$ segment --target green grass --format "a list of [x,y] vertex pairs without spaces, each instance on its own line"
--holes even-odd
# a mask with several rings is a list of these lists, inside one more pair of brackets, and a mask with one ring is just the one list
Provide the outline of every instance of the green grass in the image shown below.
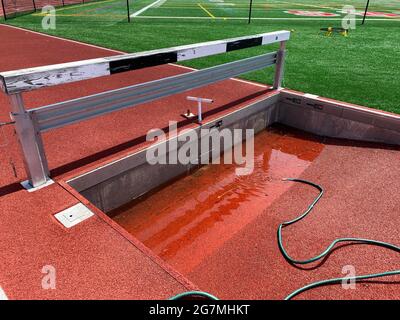
[[[289,42],[284,84],[288,88],[397,113],[400,113],[400,75],[400,20],[388,21],[368,19],[366,25],[357,27],[348,37],[337,36],[326,37],[318,31],[321,27],[340,26],[340,20],[304,20],[290,19],[297,16],[284,15],[283,10],[296,8],[294,4],[285,4],[285,1],[267,1],[270,7],[265,11],[263,1],[255,1],[255,17],[285,17],[279,20],[254,20],[249,26],[245,19],[247,13],[244,0],[224,1],[236,4],[237,8],[219,8],[217,4],[206,1],[180,0],[169,0],[159,7],[147,10],[144,15],[165,17],[171,15],[182,17],[202,17],[201,19],[147,18],[143,16],[135,19],[131,24],[126,23],[125,1],[118,0],[111,2],[101,2],[78,8],[73,6],[58,12],[57,21],[57,29],[44,31],[41,27],[41,16],[27,15],[6,21],[10,24],[34,30],[129,52],[139,51],[272,31],[284,29],[293,31]],[[184,64],[192,67],[201,68],[265,52],[277,48],[273,45],[271,48],[259,47],[191,61]],[[273,70],[270,68],[243,76],[243,78],[264,83],[271,83]],[[395,7],[396,1],[374,1],[370,11],[400,12],[400,8]],[[362,8],[366,1],[323,0],[324,7],[340,8],[343,3],[355,3],[358,9]],[[298,3],[296,9],[315,10],[329,12],[326,8],[318,9],[314,0],[296,0],[291,3]],[[155,0],[133,1],[133,12]],[[197,5],[198,1],[217,18],[210,17],[202,8]]]

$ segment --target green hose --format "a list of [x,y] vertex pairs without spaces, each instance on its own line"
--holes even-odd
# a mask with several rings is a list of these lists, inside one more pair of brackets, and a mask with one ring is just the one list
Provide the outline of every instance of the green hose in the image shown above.
[[[362,244],[366,244],[384,247],[393,251],[400,252],[400,247],[395,245],[384,242],[367,239],[357,238],[339,238],[333,241],[321,254],[306,260],[296,260],[289,256],[283,245],[282,236],[282,229],[301,220],[307,216],[322,196],[324,192],[321,186],[310,181],[299,179],[287,178],[286,181],[301,182],[299,183],[307,184],[314,187],[320,191],[319,195],[314,200],[307,209],[301,215],[294,219],[280,224],[278,230],[278,244],[280,250],[287,261],[292,264],[300,264],[302,265],[311,263],[319,260],[330,254],[337,243],[344,242],[349,242]],[[312,283],[308,285],[296,290],[287,296],[284,300],[289,300],[295,296],[305,291],[318,287],[350,280],[362,280],[395,275],[400,274],[400,270],[394,270],[394,271],[351,277],[347,277],[324,280]]]
[[311,289],[314,288],[327,285],[341,283],[345,280],[353,280],[355,281],[375,278],[395,275],[399,275],[400,274],[400,270],[393,270],[395,271],[390,271],[382,273],[372,274],[352,277],[342,278],[337,278],[325,280],[320,281],[312,283],[294,291],[285,298],[285,300],[290,300],[294,297],[301,293]]
[[[306,260],[297,260],[289,256],[283,245],[282,236],[282,229],[299,221],[306,217],[312,210],[318,201],[320,200],[324,193],[323,188],[319,185],[309,181],[300,179],[288,178],[284,181],[291,181],[306,184],[312,186],[320,191],[319,195],[314,200],[309,206],[301,215],[294,219],[280,224],[278,228],[278,245],[281,252],[285,259],[290,263],[303,265],[312,263],[326,257],[334,248],[339,242],[348,242],[360,244],[366,244],[380,246],[400,253],[400,247],[386,242],[360,238],[339,238],[334,240],[323,252],[316,256]],[[294,291],[285,298],[285,300],[289,300],[305,291],[318,287],[334,284],[341,283],[345,281],[353,280],[356,281],[384,277],[396,275],[400,275],[400,270],[395,270],[386,272],[350,277],[336,278],[318,281],[307,285]],[[201,296],[213,300],[217,300],[219,299],[209,293],[198,291],[189,291],[176,295],[168,300],[178,300],[178,299],[190,296]]]
[[219,300],[218,298],[206,292],[200,291],[187,291],[189,292],[184,292],[170,298],[168,299],[171,300],[177,300],[190,296],[199,296],[212,300]]

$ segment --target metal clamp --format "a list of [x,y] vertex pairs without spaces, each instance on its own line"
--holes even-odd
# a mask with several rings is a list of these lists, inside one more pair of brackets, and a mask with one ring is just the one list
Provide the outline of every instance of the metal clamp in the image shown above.
[[198,122],[201,123],[203,119],[202,116],[202,103],[211,103],[215,102],[211,99],[204,98],[198,97],[187,96],[187,100],[192,101],[197,101],[198,103]]

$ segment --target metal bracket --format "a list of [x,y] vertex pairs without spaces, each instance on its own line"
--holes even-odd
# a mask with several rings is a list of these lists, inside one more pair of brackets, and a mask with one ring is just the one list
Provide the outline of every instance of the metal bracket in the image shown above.
[[204,98],[198,97],[187,96],[187,100],[192,101],[197,101],[198,103],[198,122],[201,123],[203,119],[202,116],[202,103],[211,103],[215,102],[211,99]]

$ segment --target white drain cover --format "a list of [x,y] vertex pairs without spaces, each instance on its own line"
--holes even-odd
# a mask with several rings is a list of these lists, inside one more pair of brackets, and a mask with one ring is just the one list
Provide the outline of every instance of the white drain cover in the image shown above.
[[71,207],[56,214],[55,213],[55,218],[60,222],[67,228],[70,228],[89,218],[94,215],[94,213],[81,203],[79,203]]

